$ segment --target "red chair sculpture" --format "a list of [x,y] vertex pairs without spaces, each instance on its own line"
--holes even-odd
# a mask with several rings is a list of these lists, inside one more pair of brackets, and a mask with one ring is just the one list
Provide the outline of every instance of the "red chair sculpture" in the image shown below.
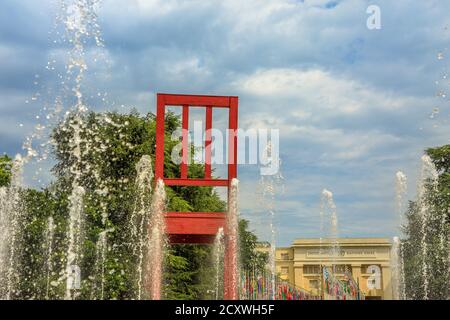
[[[229,192],[232,179],[237,178],[237,137],[238,113],[238,97],[227,96],[184,95],[172,94],[157,94],[156,143],[155,180],[162,179],[167,186],[199,186],[226,187]],[[236,244],[232,244],[227,241],[226,213],[208,212],[166,212],[165,216],[167,236],[171,244],[181,243],[206,244],[213,242],[219,229],[223,228],[225,235],[224,280],[224,300],[237,299],[237,288],[231,284],[230,275],[235,267],[236,255]],[[182,151],[180,168],[181,176],[177,178],[168,178],[164,176],[164,152],[165,114],[166,106],[178,106],[182,108]],[[206,108],[205,135],[205,169],[204,178],[188,178],[188,164],[189,146],[188,142],[189,118],[189,109],[198,107]],[[212,177],[211,159],[212,141],[211,131],[212,127],[212,117],[214,108],[225,108],[229,110],[228,143],[228,179],[216,179]]]

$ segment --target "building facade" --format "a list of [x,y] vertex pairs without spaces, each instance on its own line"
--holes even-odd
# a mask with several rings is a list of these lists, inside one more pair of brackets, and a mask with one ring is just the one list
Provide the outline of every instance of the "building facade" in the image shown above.
[[339,278],[350,274],[357,283],[367,299],[392,299],[393,295],[392,291],[390,262],[391,244],[390,240],[386,238],[341,238],[336,241],[313,239],[296,239],[290,247],[276,248],[276,271],[281,278],[288,281],[298,287],[304,288],[315,295],[320,295],[322,291],[321,271],[323,265],[334,271],[335,275]]

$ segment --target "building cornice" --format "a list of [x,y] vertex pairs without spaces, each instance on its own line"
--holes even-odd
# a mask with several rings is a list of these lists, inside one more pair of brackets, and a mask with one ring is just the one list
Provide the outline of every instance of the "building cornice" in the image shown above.
[[[392,246],[391,242],[389,238],[338,238],[336,241],[340,246],[361,246],[388,247]],[[331,239],[324,239],[312,238],[310,239],[297,239],[293,242],[291,247],[307,247],[330,246],[336,242]]]

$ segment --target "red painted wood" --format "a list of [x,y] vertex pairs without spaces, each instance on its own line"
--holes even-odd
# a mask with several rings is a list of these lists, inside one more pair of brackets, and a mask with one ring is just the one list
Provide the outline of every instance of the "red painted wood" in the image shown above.
[[[185,95],[157,94],[156,152],[155,179],[164,179],[165,184],[171,186],[220,186],[229,188],[232,179],[237,177],[237,139],[238,117],[238,97]],[[170,243],[193,243],[208,244],[214,242],[218,229],[222,227],[227,235],[226,213],[208,213],[202,212],[192,213],[168,212],[165,214],[166,230]],[[165,105],[183,106],[182,124],[183,132],[182,151],[181,178],[164,178],[164,131]],[[187,158],[189,145],[187,140],[189,113],[189,107],[206,107],[205,168],[205,178],[188,178]],[[215,107],[229,108],[229,131],[228,142],[229,146],[228,159],[228,179],[211,179],[211,150],[212,138],[211,134],[212,124],[212,109]],[[236,251],[237,247],[236,239],[225,235],[224,278],[224,299],[238,299],[237,286],[233,286],[233,277],[236,281],[236,276],[231,273],[235,269],[237,261]]]
[[212,132],[211,134],[212,126],[212,107],[207,105],[206,110],[205,132],[205,173],[204,178],[207,179],[211,179],[212,171],[211,165],[212,153],[211,155],[212,149]]
[[164,177],[164,137],[165,115],[165,106],[163,97],[159,93],[157,96],[157,104],[156,127],[156,131],[155,164],[155,181]]
[[188,174],[188,169],[187,165],[188,161],[188,152],[189,144],[188,146],[189,120],[189,106],[187,105],[183,105],[182,118],[182,151],[181,174],[181,178],[186,179]]
[[229,137],[228,172],[228,180],[231,182],[232,179],[237,177],[237,140],[238,118],[238,97],[230,97],[229,123]]
[[[164,179],[167,185],[180,185],[201,186],[227,186],[232,179],[237,177],[237,137],[238,115],[238,97],[234,97],[197,95],[186,95],[164,94],[159,93],[157,96],[157,119],[155,179],[164,178],[164,114],[166,105],[178,105],[183,107],[182,124],[183,129],[182,152],[182,162],[180,166],[181,178],[176,178]],[[206,129],[212,129],[212,109],[215,107],[222,107],[229,108],[229,133],[228,142],[229,146],[228,163],[228,184],[221,179],[211,179],[211,155],[212,143],[211,130],[207,130],[205,142],[205,171],[204,180],[200,182],[199,179],[188,179],[188,151],[189,146],[187,137],[189,128],[188,124],[189,120],[189,107],[199,106],[206,108]]]
[[215,236],[217,233],[219,228],[225,228],[225,213],[203,212],[168,212],[165,214],[166,226],[166,233],[172,235],[210,235]]
[[226,187],[230,184],[228,179],[209,179],[197,178],[199,179],[191,178],[187,179],[175,178],[164,178],[164,183],[169,186],[215,186],[219,186]]
[[187,104],[193,107],[203,107],[207,106],[222,107],[229,108],[229,98],[231,97],[225,96],[219,96],[197,95],[191,95],[169,94],[157,94],[161,95],[164,100],[165,105],[171,105],[175,106],[177,105],[181,106]]

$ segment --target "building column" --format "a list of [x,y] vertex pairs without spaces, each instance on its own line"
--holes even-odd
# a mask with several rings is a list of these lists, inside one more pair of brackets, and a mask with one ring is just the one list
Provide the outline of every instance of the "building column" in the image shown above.
[[294,266],[294,284],[299,287],[304,288],[305,288],[304,283],[304,278],[303,265],[299,266]]
[[391,269],[389,265],[383,265],[381,266],[382,270],[382,277],[383,297],[384,300],[391,300],[393,299],[392,280],[392,274]]
[[360,284],[362,279],[361,276],[361,264],[351,264],[352,270],[352,276],[355,281],[359,284]]

